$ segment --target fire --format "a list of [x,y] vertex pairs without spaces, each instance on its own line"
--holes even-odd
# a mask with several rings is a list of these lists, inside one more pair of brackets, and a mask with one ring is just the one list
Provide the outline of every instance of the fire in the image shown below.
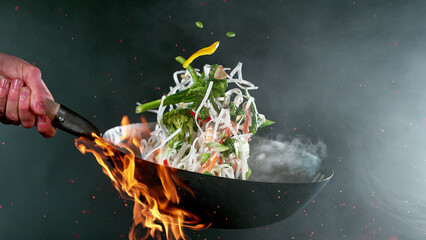
[[[189,194],[194,195],[192,191],[181,182],[175,175],[175,169],[156,164],[153,169],[144,169],[143,164],[144,160],[137,159],[134,152],[141,147],[140,140],[133,136],[141,136],[141,132],[150,135],[148,125],[144,119],[142,119],[142,128],[135,130],[140,132],[127,132],[123,134],[122,141],[127,143],[119,146],[123,151],[118,150],[117,148],[104,141],[102,137],[94,135],[95,140],[93,141],[81,137],[75,140],[75,145],[83,154],[90,153],[94,155],[97,161],[102,167],[103,171],[111,180],[113,184],[123,198],[129,200],[134,201],[133,216],[133,224],[129,233],[129,239],[146,239],[150,236],[159,240],[163,234],[168,239],[186,239],[183,229],[185,227],[197,230],[206,229],[208,225],[200,223],[200,219],[189,211],[182,209],[179,205],[180,200],[177,188],[187,191]],[[121,125],[128,125],[131,121],[124,115]]]

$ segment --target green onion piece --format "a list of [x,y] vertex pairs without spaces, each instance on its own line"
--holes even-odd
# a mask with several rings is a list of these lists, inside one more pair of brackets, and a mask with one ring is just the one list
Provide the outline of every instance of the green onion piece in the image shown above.
[[204,163],[210,158],[210,154],[208,153],[204,153],[206,154],[203,154],[201,159],[202,163]]
[[249,167],[248,170],[246,173],[246,180],[250,177],[251,173],[251,169]]
[[223,152],[229,150],[229,147],[218,143],[216,142],[209,142],[211,143],[206,143],[206,145],[210,147],[213,151],[218,152]]
[[227,32],[226,35],[228,37],[235,37],[235,32]]
[[260,128],[270,125],[276,123],[267,119],[265,119],[264,123],[263,123],[258,127]]
[[203,28],[203,23],[199,21],[198,21],[195,23],[196,27],[201,28],[199,29]]
[[202,174],[214,176],[213,174],[207,171]]

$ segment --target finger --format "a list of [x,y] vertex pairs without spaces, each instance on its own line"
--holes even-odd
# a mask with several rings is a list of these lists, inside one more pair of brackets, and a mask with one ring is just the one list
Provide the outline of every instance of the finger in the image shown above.
[[[45,100],[47,96],[47,94],[44,89],[44,83],[41,78],[41,71],[37,68],[30,65],[30,67],[26,67],[24,70],[24,77],[26,85],[31,89],[31,93],[30,104],[31,108],[35,114],[40,115],[44,115],[46,114],[45,105]],[[49,94],[51,97],[50,93]]]
[[23,85],[23,82],[17,79],[13,80],[10,88],[8,94],[6,105],[6,119],[10,121],[12,123],[10,124],[18,125],[19,123],[18,106],[20,89]]
[[37,121],[36,126],[37,124],[37,129],[41,135],[45,137],[45,138],[49,138],[54,136],[56,132],[56,128],[53,127],[49,118],[45,115],[39,116],[38,114],[37,119]]
[[10,84],[8,79],[1,79],[0,82],[0,121],[3,122],[4,117],[5,119],[7,97],[8,95]]
[[19,117],[21,124],[24,128],[30,128],[34,126],[35,124],[35,115],[32,111],[30,107],[30,96],[31,90],[27,87],[23,87],[20,89],[19,106]]

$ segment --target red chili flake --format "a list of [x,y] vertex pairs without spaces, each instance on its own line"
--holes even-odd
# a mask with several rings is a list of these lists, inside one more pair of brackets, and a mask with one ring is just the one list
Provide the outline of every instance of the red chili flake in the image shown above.
[[164,160],[163,161],[163,165],[168,166],[168,163],[166,159]]
[[74,183],[74,180],[72,179],[69,181],[72,183]]
[[14,10],[15,8],[15,11],[17,11],[19,10],[19,6],[15,6]]

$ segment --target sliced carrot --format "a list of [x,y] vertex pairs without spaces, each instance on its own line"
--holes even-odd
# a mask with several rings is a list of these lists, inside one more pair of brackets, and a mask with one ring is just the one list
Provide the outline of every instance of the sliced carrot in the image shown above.
[[203,173],[207,171],[208,172],[210,172],[213,168],[217,161],[219,154],[215,154],[210,160],[206,161],[206,163],[204,163],[202,167],[200,172]]

